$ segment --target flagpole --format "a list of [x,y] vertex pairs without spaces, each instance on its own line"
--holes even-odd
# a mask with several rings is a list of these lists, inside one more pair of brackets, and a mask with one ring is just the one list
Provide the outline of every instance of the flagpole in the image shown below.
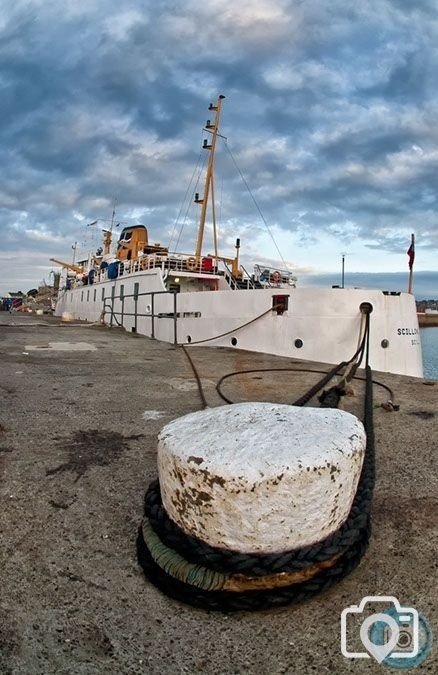
[[[409,268],[408,293],[412,295],[413,289],[413,257],[410,257]],[[411,244],[408,253],[411,251],[414,252],[415,250],[415,236],[412,232],[411,237]]]

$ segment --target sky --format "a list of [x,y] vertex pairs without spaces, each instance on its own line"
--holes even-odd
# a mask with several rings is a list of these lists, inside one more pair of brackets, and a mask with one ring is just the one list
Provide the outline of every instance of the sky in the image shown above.
[[[232,255],[235,238],[240,236],[242,260],[248,269],[257,261],[296,272],[299,285],[340,283],[341,253],[345,254],[345,284],[406,290],[410,234],[416,234],[415,289],[417,297],[438,297],[438,234],[437,217],[438,141],[438,8],[435,0],[369,0],[364,3],[348,3],[343,0],[238,0],[154,0],[74,0],[18,0],[0,5],[0,236],[0,292],[29,289],[51,279],[50,256],[71,261],[73,242],[78,242],[77,256],[101,244],[101,228],[86,226],[97,218],[104,227],[116,203],[116,222],[147,225],[152,240],[189,254],[195,247],[199,205],[193,204],[193,192],[202,192],[204,153],[201,149],[209,103],[224,95],[220,142],[218,147],[215,186],[221,255]],[[207,227],[204,252],[212,251],[211,230]]]

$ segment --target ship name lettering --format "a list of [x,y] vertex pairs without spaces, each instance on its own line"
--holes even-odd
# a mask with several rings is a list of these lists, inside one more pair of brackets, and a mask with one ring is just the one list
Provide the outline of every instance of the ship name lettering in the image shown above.
[[398,328],[397,330],[397,334],[400,335],[408,335],[406,336],[413,335],[418,335],[420,329],[416,328]]

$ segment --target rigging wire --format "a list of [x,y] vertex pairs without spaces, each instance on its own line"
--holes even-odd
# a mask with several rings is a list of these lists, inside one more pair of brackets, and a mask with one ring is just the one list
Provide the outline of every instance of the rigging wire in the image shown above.
[[286,270],[289,269],[276,242],[271,230],[252,192],[230,149],[226,139],[224,139],[224,143],[227,150],[247,190],[254,203],[265,226],[272,240],[282,262]]
[[197,161],[188,185],[183,199],[176,219],[174,223],[173,228],[169,242],[168,249],[170,250],[173,239],[176,232],[176,228],[178,223],[184,206],[192,184],[194,177],[199,166],[202,154],[202,149],[201,147]]
[[220,180],[220,195],[219,208],[218,219],[218,223],[222,223],[222,217],[223,197],[223,174],[221,171]]
[[[187,219],[189,210],[191,206],[191,202],[189,199],[183,222],[180,229],[179,233],[178,238],[175,245],[175,251],[177,251],[182,233],[184,229]],[[207,160],[207,156],[205,156],[201,166],[200,166],[195,186],[192,193],[193,195],[196,191],[197,187],[199,183],[200,177],[204,169]],[[201,151],[202,154],[202,148]]]

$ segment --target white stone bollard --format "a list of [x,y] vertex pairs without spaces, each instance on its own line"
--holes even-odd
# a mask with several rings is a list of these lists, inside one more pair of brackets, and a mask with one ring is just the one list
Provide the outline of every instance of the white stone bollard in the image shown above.
[[307,408],[257,402],[230,405],[189,414],[166,425],[159,434],[158,457],[159,477],[163,504],[168,515],[187,533],[215,547],[247,553],[267,553],[293,550],[322,540],[332,533],[346,520],[356,491],[364,456],[366,437],[362,423],[349,413],[335,409]]

